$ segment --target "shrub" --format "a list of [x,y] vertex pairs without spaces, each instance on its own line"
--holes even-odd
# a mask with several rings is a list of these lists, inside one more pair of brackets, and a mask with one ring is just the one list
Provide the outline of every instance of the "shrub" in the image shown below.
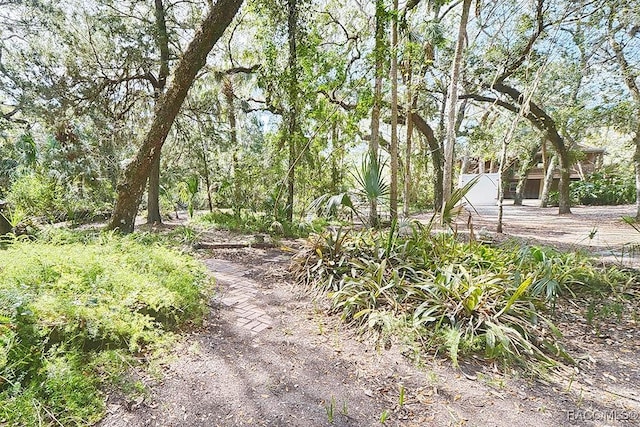
[[64,185],[50,177],[36,172],[32,172],[21,176],[14,182],[7,196],[7,200],[12,207],[23,212],[27,215],[41,217],[50,222],[54,222],[67,220],[78,221],[90,219],[94,216],[111,210],[110,202],[113,197],[111,186],[108,182],[103,182],[99,185],[89,186]]
[[27,215],[38,216],[44,216],[51,220],[55,220],[60,218],[65,210],[64,202],[61,197],[61,192],[56,190],[56,185],[55,181],[37,173],[31,173],[20,176],[13,184],[7,198],[10,205],[25,212]]
[[623,174],[614,169],[609,168],[599,172],[595,172],[583,181],[575,181],[570,184],[571,192],[571,197],[576,203],[584,205],[613,205],[630,204],[635,202],[636,194],[635,182],[632,176]]
[[319,231],[325,227],[327,223],[325,219],[317,219],[310,223],[281,221],[274,221],[272,217],[262,213],[255,213],[242,211],[239,216],[232,213],[219,210],[215,210],[198,217],[197,221],[203,224],[208,225],[218,229],[241,232],[242,233],[266,233],[283,236],[290,237],[308,236],[311,231]]
[[364,332],[373,332],[381,338],[399,332],[403,335],[417,337],[418,342],[445,347],[455,364],[460,353],[482,351],[487,358],[514,362],[533,369],[541,363],[551,366],[571,359],[560,346],[560,334],[547,314],[547,308],[554,305],[557,294],[583,285],[595,290],[610,286],[623,276],[618,270],[597,271],[585,257],[536,247],[494,247],[473,243],[460,243],[451,234],[432,235],[428,230],[416,224],[411,235],[404,238],[392,228],[389,232],[366,231],[358,232],[339,230],[335,233],[312,236],[309,245],[295,257],[293,269],[299,282],[315,292],[328,295],[334,311],[341,314],[346,321],[356,324]]
[[128,363],[134,363],[134,356],[148,352],[169,342],[172,336],[170,332],[190,322],[199,322],[205,310],[204,296],[207,289],[204,271],[193,259],[157,245],[139,244],[134,237],[120,238],[109,234],[94,236],[53,233],[48,240],[35,242],[15,241],[0,253],[0,421],[17,426],[36,426],[41,419],[44,424],[87,425],[98,421],[104,410],[103,380],[120,376],[125,366],[115,368],[106,355],[115,351]]

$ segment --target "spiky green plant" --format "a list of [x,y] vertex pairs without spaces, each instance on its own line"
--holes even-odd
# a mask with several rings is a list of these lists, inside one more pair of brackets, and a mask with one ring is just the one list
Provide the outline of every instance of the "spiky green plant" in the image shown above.
[[327,292],[335,312],[362,330],[387,336],[392,331],[420,337],[420,342],[445,347],[455,364],[459,355],[470,352],[483,353],[486,358],[515,362],[526,367],[540,363],[552,365],[572,360],[560,346],[560,333],[547,316],[548,309],[553,307],[559,294],[579,288],[584,289],[604,288],[632,280],[617,269],[598,270],[583,255],[535,247],[520,248],[508,245],[497,247],[459,242],[450,234],[433,234],[430,226],[414,225],[410,235],[398,233],[396,223],[388,230],[336,231],[314,236],[309,246],[296,256],[293,269],[299,282],[321,295]]
[[378,201],[389,195],[390,188],[384,177],[383,173],[387,163],[379,156],[375,156],[371,151],[363,160],[360,167],[353,176],[356,180],[359,186],[359,191],[365,196],[368,201]]
[[332,195],[327,193],[320,196],[311,202],[311,204],[307,207],[307,211],[313,212],[320,216],[328,218],[334,218],[339,217],[340,210],[346,210],[357,217],[364,222],[353,201],[355,194],[348,192],[343,192],[343,193]]

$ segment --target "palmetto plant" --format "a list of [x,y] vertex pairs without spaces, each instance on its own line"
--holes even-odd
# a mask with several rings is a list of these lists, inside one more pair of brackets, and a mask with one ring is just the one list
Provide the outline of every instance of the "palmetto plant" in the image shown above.
[[354,193],[346,192],[333,195],[328,193],[321,195],[312,202],[307,209],[323,217],[330,218],[338,217],[340,212],[345,209],[354,214],[360,219],[362,220],[354,202],[353,203]]
[[383,175],[384,170],[386,163],[380,156],[376,156],[371,153],[363,159],[360,169],[353,175],[359,186],[358,191],[369,201],[379,202],[383,198],[388,197],[390,188]]
[[358,188],[345,192],[337,194],[324,194],[315,199],[309,206],[307,210],[326,217],[337,217],[341,210],[346,210],[354,215],[364,224],[366,223],[361,212],[358,211],[358,201],[363,199],[370,203],[379,204],[384,198],[388,197],[390,188],[383,175],[386,163],[381,157],[377,157],[370,153],[364,157],[359,169],[352,175],[358,186]]

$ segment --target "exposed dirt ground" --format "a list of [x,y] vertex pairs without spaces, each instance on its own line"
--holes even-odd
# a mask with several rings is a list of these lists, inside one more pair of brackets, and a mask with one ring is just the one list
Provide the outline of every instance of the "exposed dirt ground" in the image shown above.
[[[640,260],[637,246],[640,245],[640,233],[623,221],[624,216],[635,216],[635,206],[630,205],[614,206],[572,206],[572,214],[559,215],[557,208],[539,208],[537,200],[525,200],[523,206],[514,206],[508,201],[504,207],[503,218],[503,231],[505,235],[531,241],[544,245],[558,247],[564,250],[585,250],[606,258],[608,261],[630,265],[637,264]],[[468,208],[471,213],[475,232],[483,231],[495,232],[498,220],[498,206],[478,206]]]
[[[238,325],[235,311],[221,302],[230,289],[222,282],[212,303],[212,310],[203,328],[185,335],[172,360],[163,366],[161,379],[142,376],[150,392],[145,398],[131,402],[116,394],[109,397],[108,416],[99,424],[103,427],[168,426],[380,426],[381,415],[389,414],[386,425],[403,426],[534,426],[640,426],[640,338],[636,315],[626,312],[588,325],[584,307],[566,300],[557,311],[563,314],[556,319],[565,336],[566,346],[579,364],[556,374],[551,372],[544,380],[532,380],[475,359],[467,360],[458,370],[440,356],[423,356],[417,361],[405,357],[410,350],[397,343],[387,350],[359,339],[336,318],[324,314],[322,301],[315,302],[292,284],[287,271],[290,252],[281,248],[264,250],[248,248],[199,251],[203,259],[226,259],[245,267],[244,276],[256,282],[258,290],[253,302],[273,319],[272,327],[256,334]],[[519,208],[511,206],[505,213],[505,231],[521,238],[559,245],[566,249],[582,247],[598,252],[613,251],[619,259],[621,245],[638,240],[640,235],[619,221],[620,216],[633,213],[633,207],[611,208],[575,208],[572,216],[562,216],[530,206]],[[495,227],[491,209],[477,211],[473,220],[476,231]],[[218,240],[235,239],[227,233],[209,236]],[[405,390],[405,401],[400,405],[401,388]],[[299,242],[283,242],[289,247]]]

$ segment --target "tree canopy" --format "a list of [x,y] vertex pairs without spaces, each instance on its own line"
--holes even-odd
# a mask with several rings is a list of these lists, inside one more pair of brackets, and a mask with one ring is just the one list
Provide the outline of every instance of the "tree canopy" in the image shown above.
[[[149,178],[149,222],[154,222],[188,200],[200,207],[266,212],[277,224],[304,218],[310,202],[323,194],[338,194],[358,186],[355,170],[370,151],[392,193],[364,196],[372,220],[390,211],[394,217],[403,202],[405,215],[415,209],[440,208],[463,165],[500,164],[500,144],[509,125],[520,117],[504,158],[503,178],[527,176],[541,152],[550,190],[557,189],[560,213],[570,212],[570,185],[585,147],[608,148],[622,156],[610,159],[624,172],[640,168],[640,124],[638,4],[613,0],[472,2],[425,1],[360,3],[310,0],[200,1],[167,1],[141,2],[98,0],[64,3],[41,0],[29,3],[8,0],[0,3],[0,197],[20,201],[22,208],[57,219],[92,213],[113,213],[109,227],[131,232]],[[39,188],[47,203],[36,208],[24,188]]]

